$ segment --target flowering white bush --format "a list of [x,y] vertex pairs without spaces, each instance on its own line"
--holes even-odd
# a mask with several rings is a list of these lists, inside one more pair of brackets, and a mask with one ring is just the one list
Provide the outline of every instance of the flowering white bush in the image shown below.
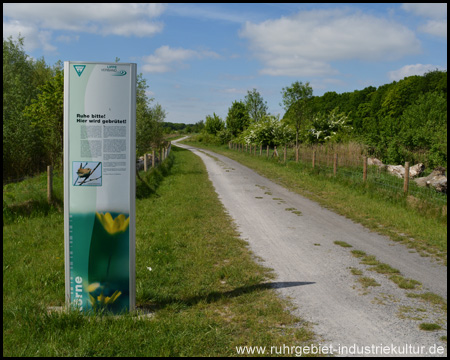
[[262,120],[249,126],[241,135],[239,139],[241,143],[256,145],[283,145],[293,141],[295,138],[295,133],[291,127],[279,120],[279,116],[265,115]]
[[312,143],[323,143],[330,140],[334,141],[338,139],[339,134],[347,131],[353,128],[347,124],[348,120],[348,115],[345,115],[342,113],[337,114],[338,109],[336,108],[327,115],[320,113],[315,116],[312,121],[311,127],[308,131],[308,140]]

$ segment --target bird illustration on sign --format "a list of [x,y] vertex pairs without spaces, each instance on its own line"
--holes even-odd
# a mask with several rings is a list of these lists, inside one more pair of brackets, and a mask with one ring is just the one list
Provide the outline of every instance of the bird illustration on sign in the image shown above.
[[[87,185],[94,186],[101,186],[101,177],[102,179],[101,170],[101,162],[96,163],[92,163],[86,162],[83,167],[83,162],[79,162],[79,167],[76,168],[78,162],[74,162],[74,177],[77,176],[77,177],[73,184],[75,186]],[[94,177],[94,172],[99,169],[95,175]]]

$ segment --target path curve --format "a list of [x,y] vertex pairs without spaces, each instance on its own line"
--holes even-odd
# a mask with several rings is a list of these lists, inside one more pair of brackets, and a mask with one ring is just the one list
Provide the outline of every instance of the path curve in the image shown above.
[[[447,327],[446,314],[440,308],[407,296],[411,291],[401,289],[384,275],[368,270],[369,266],[360,264],[360,260],[352,256],[350,250],[361,250],[398,269],[404,277],[415,279],[423,283],[423,289],[413,293],[433,292],[447,299],[447,268],[409,251],[404,245],[393,242],[389,238],[370,231],[362,226],[274,183],[235,161],[213,152],[174,142],[174,145],[191,151],[202,159],[206,166],[210,178],[220,199],[237,226],[242,238],[248,242],[253,253],[263,260],[264,265],[273,269],[276,275],[277,290],[285,297],[289,297],[296,308],[293,313],[313,324],[313,330],[319,337],[318,342],[324,346],[333,346],[334,355],[344,355],[345,346],[364,352],[364,356],[401,356],[402,349],[410,356],[438,356],[429,352],[443,346],[445,356],[447,352],[446,343],[440,339],[446,332]],[[362,276],[370,277],[381,285],[364,289],[357,280]],[[429,332],[419,329],[419,323],[441,323],[442,330]],[[334,241],[344,241],[353,247],[346,248],[336,245]],[[360,269],[364,275],[353,275],[350,268]],[[389,346],[388,353],[382,353],[381,346]],[[303,286],[291,286],[296,283]],[[298,344],[285,344],[291,346]]]

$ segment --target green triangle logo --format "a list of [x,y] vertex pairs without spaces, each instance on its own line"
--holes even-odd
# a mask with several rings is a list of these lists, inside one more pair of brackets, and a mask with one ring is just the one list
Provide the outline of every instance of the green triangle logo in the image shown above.
[[73,65],[73,66],[79,77],[80,77],[84,70],[86,66],[87,65]]

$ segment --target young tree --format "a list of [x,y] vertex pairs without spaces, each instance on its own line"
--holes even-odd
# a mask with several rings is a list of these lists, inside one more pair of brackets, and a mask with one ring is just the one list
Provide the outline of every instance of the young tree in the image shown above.
[[158,102],[150,109],[150,114],[153,125],[152,142],[156,147],[160,147],[164,141],[163,130],[163,124],[166,117],[166,112]]
[[37,99],[33,99],[30,105],[24,109],[24,116],[29,119],[32,126],[39,131],[46,160],[54,167],[62,167],[63,159],[63,131],[64,109],[64,74],[62,68],[55,68],[55,76],[38,88],[40,92],[37,97]]
[[213,112],[213,116],[208,115],[206,118],[205,126],[204,128],[206,132],[210,134],[215,135],[219,132],[225,128],[224,123],[222,119],[214,113]]
[[249,115],[251,119],[255,122],[259,122],[267,113],[268,109],[267,102],[265,102],[259,92],[255,89],[251,90],[253,91],[248,91],[244,101],[246,107]]
[[250,119],[248,111],[246,106],[243,102],[239,101],[234,101],[231,107],[229,108],[228,113],[226,120],[226,124],[227,128],[231,133],[235,137],[239,135],[242,131],[248,127],[250,123]]
[[312,98],[313,90],[308,81],[304,84],[301,82],[295,81],[290,87],[282,88],[282,105],[280,102],[280,106],[283,106],[287,113],[289,110],[289,114],[286,120],[295,127],[296,133],[296,146],[298,149],[298,142],[300,127],[303,121],[306,120],[309,115],[309,105],[308,100]]
[[142,155],[153,147],[156,148],[160,146],[163,140],[163,132],[162,123],[166,117],[166,113],[158,103],[151,107],[150,103],[155,99],[151,98],[149,99],[146,92],[148,88],[148,86],[142,74],[137,75],[136,117],[136,144],[137,156]]

